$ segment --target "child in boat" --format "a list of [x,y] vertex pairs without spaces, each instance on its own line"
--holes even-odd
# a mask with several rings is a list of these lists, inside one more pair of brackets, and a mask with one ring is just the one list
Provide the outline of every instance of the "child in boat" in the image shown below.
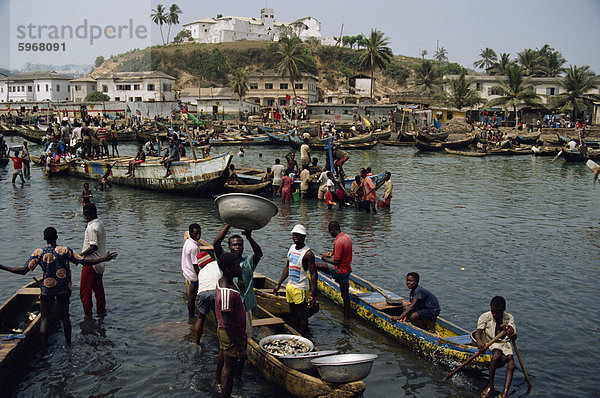
[[409,320],[415,326],[427,330],[431,330],[435,325],[436,319],[440,312],[440,307],[436,296],[426,289],[419,285],[420,275],[415,272],[409,272],[406,276],[406,284],[410,291],[410,301],[402,300],[403,310],[400,316],[391,316],[393,322]]
[[512,346],[510,341],[516,339],[516,329],[513,316],[505,311],[506,305],[505,299],[500,296],[494,296],[490,303],[490,311],[483,314],[479,317],[477,324],[477,329],[473,335],[480,350],[484,348],[485,344],[491,340],[503,330],[509,335],[504,337],[489,347],[493,354],[489,369],[489,382],[486,388],[482,391],[481,396],[484,398],[491,397],[493,392],[495,372],[497,368],[507,365],[505,381],[503,391],[500,397],[506,397],[511,384],[515,366]]

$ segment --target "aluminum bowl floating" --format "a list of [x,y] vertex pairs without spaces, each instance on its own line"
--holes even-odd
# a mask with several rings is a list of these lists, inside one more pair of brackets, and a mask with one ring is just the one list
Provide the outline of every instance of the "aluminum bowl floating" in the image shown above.
[[265,344],[270,342],[274,340],[295,340],[300,342],[308,346],[310,353],[314,348],[314,344],[309,340],[303,337],[298,335],[288,334],[277,334],[262,338],[259,342],[260,348],[272,355],[276,357],[280,357],[285,356],[281,354],[273,353],[264,349]]
[[339,352],[336,350],[326,350],[322,351],[314,351],[306,353],[293,354],[280,357],[280,358],[285,365],[299,371],[304,372],[316,371],[316,367],[311,363],[311,360],[314,359],[331,355],[337,354]]
[[315,365],[321,377],[326,381],[334,383],[344,383],[361,380],[369,375],[374,361],[378,356],[374,354],[339,354],[311,360],[311,364]]
[[277,207],[274,203],[267,199],[257,195],[242,193],[231,193],[218,196],[215,200],[215,203],[218,208],[221,218],[230,226],[244,230],[256,230],[262,228],[268,224],[272,217],[276,215],[278,211]]

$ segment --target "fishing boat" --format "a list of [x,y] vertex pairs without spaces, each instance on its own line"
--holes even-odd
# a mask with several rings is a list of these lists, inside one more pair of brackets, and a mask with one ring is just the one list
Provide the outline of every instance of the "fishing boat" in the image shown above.
[[515,140],[516,138],[516,140],[519,144],[532,145],[536,144],[540,138],[541,134],[541,132],[536,135],[530,136],[522,136],[517,133]]
[[20,376],[26,370],[28,359],[32,357],[39,344],[39,330],[41,317],[39,304],[40,292],[39,283],[35,280],[16,291],[0,308],[0,333],[2,340],[0,347],[0,393],[4,396],[8,396],[10,391],[14,387]]
[[487,155],[487,153],[483,151],[466,151],[456,150],[448,148],[444,148],[447,153],[454,155],[460,156],[477,157],[482,157]]
[[15,128],[19,136],[29,141],[34,143],[41,144],[44,142],[44,138],[47,134],[47,131],[42,129],[37,129],[32,126],[16,126]]
[[387,140],[381,140],[380,143],[386,146],[413,146],[414,144],[414,140],[408,141]]
[[424,131],[417,131],[416,135],[414,136],[421,141],[431,142],[432,141],[443,141],[447,139],[450,133],[448,132],[439,132],[435,133]]
[[164,177],[166,169],[161,162],[163,158],[153,157],[147,157],[145,162],[135,165],[135,177],[127,177],[129,162],[135,158],[122,156],[117,158],[95,160],[77,159],[70,164],[69,175],[98,180],[105,174],[109,172],[109,181],[112,183],[145,189],[171,193],[205,196],[212,194],[224,184],[227,169],[232,159],[232,155],[229,152],[222,154],[201,159],[186,159],[172,163],[170,176]]
[[[600,140],[594,140],[584,139],[583,141],[586,146],[596,148],[600,147]],[[565,145],[573,139],[563,135],[557,133],[557,137],[560,144]],[[577,138],[576,141],[580,141]]]
[[[350,289],[351,311],[392,337],[416,351],[438,363],[453,367],[462,363],[479,350],[473,345],[469,331],[438,317],[433,330],[425,330],[417,327],[408,322],[393,322],[390,316],[399,316],[403,311],[402,306],[388,304],[388,301],[401,299],[400,296],[388,290],[380,288],[352,273],[350,277]],[[339,305],[344,305],[338,283],[330,276],[321,272],[318,275],[318,288],[321,293]],[[472,371],[480,371],[488,368],[491,357],[491,352],[487,351],[472,361],[466,368]]]
[[468,148],[471,145],[476,142],[477,138],[475,135],[468,134],[465,138],[452,141],[444,141],[443,144],[443,148],[456,149]]
[[4,135],[5,136],[12,136],[17,135],[17,131],[15,127],[12,125],[5,123],[0,122],[0,134]]
[[267,380],[283,389],[293,396],[298,397],[351,397],[361,395],[367,387],[364,381],[358,381],[346,383],[329,383],[317,376],[301,372],[287,366],[277,357],[262,349],[259,345],[259,341],[265,337],[280,334],[296,335],[300,336],[298,332],[285,323],[282,318],[275,316],[259,306],[253,310],[253,336],[248,336],[247,347],[247,355],[250,362]]
[[272,182],[270,180],[265,182],[244,184],[229,184],[226,182],[223,186],[222,191],[225,193],[250,193],[257,194],[264,191],[268,190],[271,186]]
[[273,294],[273,290],[277,285],[276,281],[266,276],[256,272],[254,272],[253,279],[253,283],[256,299],[259,306],[276,316],[283,317],[288,317],[291,311],[290,306],[286,299],[285,292],[285,284],[280,290],[277,295]]
[[232,136],[215,139],[209,139],[209,144],[212,146],[217,146],[234,145],[232,146],[241,145],[245,146],[248,145],[261,145],[268,144],[270,141],[269,136],[265,135],[258,136]]
[[440,141],[423,141],[415,137],[414,142],[415,147],[421,151],[430,152],[439,151],[443,151],[444,149],[443,143]]
[[597,163],[592,160],[588,160],[586,163],[586,166],[594,173],[596,177],[595,180],[598,180],[600,183],[600,176],[599,171],[600,167]]
[[290,134],[287,132],[269,132],[267,131],[266,133],[269,138],[270,142],[276,144],[283,144],[287,145],[289,144],[289,140]]
[[[373,147],[378,143],[374,135],[370,133],[342,140],[335,140],[333,145],[338,145],[342,149],[369,149]],[[325,150],[325,144],[323,140],[316,138],[310,138],[309,143],[311,149],[318,150]],[[299,148],[303,143],[303,139],[301,136],[289,135],[289,143],[292,147]]]
[[571,150],[573,149],[562,148],[562,155],[566,162],[586,162],[589,160],[596,161],[600,161],[600,150],[595,150],[586,148],[586,150],[581,151],[581,148]]
[[69,168],[72,161],[74,161],[74,158],[60,158],[59,162],[52,161],[47,166],[46,161],[46,155],[39,157],[30,154],[31,161],[35,164],[44,167],[44,176],[50,177],[68,174]]
[[532,146],[532,151],[535,156],[555,156],[560,152],[561,148],[562,147],[554,146],[546,146],[540,147],[534,146],[533,148]]
[[391,135],[391,130],[387,129],[388,130],[380,131],[382,130],[377,130],[372,133],[375,138],[375,139],[380,141],[389,139]]

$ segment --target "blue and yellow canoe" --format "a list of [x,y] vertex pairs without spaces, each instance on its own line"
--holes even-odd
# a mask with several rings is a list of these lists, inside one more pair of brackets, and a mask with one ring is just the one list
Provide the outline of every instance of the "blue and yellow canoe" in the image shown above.
[[[399,316],[403,310],[401,306],[387,304],[387,298],[375,289],[373,284],[351,273],[350,282],[351,311],[366,320],[392,337],[423,355],[439,363],[452,367],[459,365],[478,351],[476,346],[471,345],[472,340],[469,332],[443,319],[438,317],[433,331],[428,331],[414,326],[408,322],[393,322],[390,316]],[[339,305],[343,304],[338,283],[329,275],[319,272],[318,277],[318,290]],[[479,356],[468,365],[464,370],[478,371],[488,369],[492,353],[488,351]],[[377,287],[392,300],[402,298],[393,292]]]

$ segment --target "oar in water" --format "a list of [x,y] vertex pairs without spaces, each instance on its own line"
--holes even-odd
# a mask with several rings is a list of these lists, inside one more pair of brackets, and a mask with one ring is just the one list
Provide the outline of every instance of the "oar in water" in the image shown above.
[[552,160],[551,163],[553,163],[556,159],[562,155],[562,150],[560,151],[559,152]]
[[481,349],[470,357],[462,364],[453,371],[447,375],[445,379],[448,380],[464,367],[485,351],[493,344],[506,335],[506,332],[507,331],[503,330],[491,340]]
[[532,384],[526,371],[521,357],[519,352],[515,341],[511,341],[513,346],[514,351],[519,361],[519,363],[526,379],[528,386],[528,393],[530,392],[532,388]]

